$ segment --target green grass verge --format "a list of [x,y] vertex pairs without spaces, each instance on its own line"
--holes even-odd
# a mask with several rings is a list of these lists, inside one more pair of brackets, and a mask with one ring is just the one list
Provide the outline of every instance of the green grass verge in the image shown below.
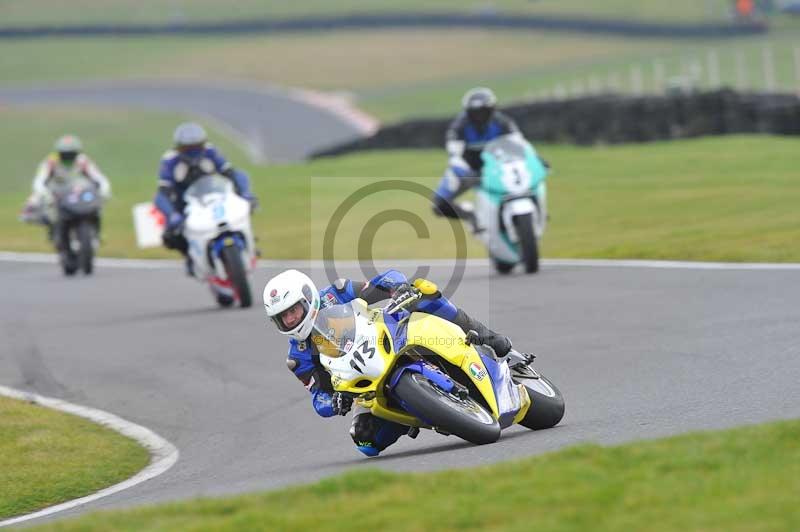
[[[208,65],[213,63],[217,79],[250,81],[347,93],[353,96],[356,104],[386,122],[421,115],[454,115],[459,109],[460,96],[473,85],[489,85],[495,89],[503,103],[554,95],[558,86],[561,94],[585,93],[591,89],[634,91],[632,72],[639,72],[642,91],[661,91],[667,81],[694,73],[700,87],[712,83],[708,61],[709,52],[715,52],[719,62],[717,83],[762,91],[766,86],[762,57],[765,45],[772,48],[776,90],[799,91],[795,70],[794,48],[799,45],[800,20],[781,19],[788,25],[765,36],[721,40],[633,39],[621,37],[528,31],[491,31],[471,29],[417,30],[407,29],[266,36],[114,38],[5,40],[0,58],[0,76],[3,85],[99,79],[173,79],[207,81]],[[742,59],[744,76],[740,79],[738,63]]]
[[727,20],[729,2],[725,0],[680,0],[667,3],[659,0],[609,0],[588,3],[584,0],[548,0],[532,2],[528,0],[502,0],[486,1],[439,0],[432,2],[420,0],[408,0],[402,3],[385,0],[374,0],[367,2],[356,0],[341,0],[334,5],[324,0],[308,0],[298,3],[291,3],[275,0],[240,0],[230,6],[211,0],[152,0],[144,6],[134,0],[116,0],[112,2],[101,0],[74,0],[66,4],[49,0],[5,0],[0,7],[0,17],[7,26],[48,24],[71,25],[101,22],[118,23],[163,23],[181,21],[215,21],[220,20],[331,15],[341,16],[353,13],[375,12],[382,13],[414,11],[471,13],[490,10],[499,12],[582,16],[589,17],[624,17],[633,19],[682,21]]
[[[800,189],[795,162],[800,139],[789,137],[735,136],[638,145],[586,148],[567,146],[538,146],[540,151],[556,168],[549,182],[551,222],[543,243],[544,257],[634,258],[745,261],[800,261],[800,213],[795,206]],[[114,198],[104,213],[104,255],[124,257],[174,257],[162,249],[138,250],[135,246],[131,210],[133,204],[153,198],[158,161],[179,116],[86,109],[48,112],[0,110],[0,119],[10,127],[0,129],[0,157],[7,162],[6,193],[0,196],[0,250],[49,251],[41,228],[18,223],[15,219],[29,190],[32,171],[56,135],[67,129],[83,136],[89,151],[113,180]],[[346,198],[368,184],[401,178],[433,189],[446,161],[439,150],[366,153],[293,165],[258,167],[247,164],[244,154],[216,133],[213,137],[232,161],[251,173],[255,189],[264,207],[253,219],[266,258],[321,258],[323,237],[334,212]],[[377,258],[418,257],[454,257],[456,250],[452,223],[432,216],[427,199],[409,192],[383,191],[360,203],[343,218],[334,246],[337,258],[365,258],[370,252]],[[359,237],[373,215],[392,209],[406,210],[424,220],[430,235],[419,237],[407,223],[392,220],[376,229],[375,246],[359,249]],[[485,256],[484,248],[469,236],[469,256]]]
[[717,432],[698,433],[607,448],[591,444],[533,458],[474,469],[423,474],[398,474],[373,470],[358,470],[311,485],[218,500],[199,500],[113,513],[96,513],[71,521],[62,521],[35,529],[45,531],[166,530],[309,530],[322,527],[326,530],[534,530],[562,531],[585,530],[718,530],[722,531],[795,530],[800,526],[800,507],[795,503],[800,484],[800,421],[790,421]]
[[132,440],[87,420],[21,401],[0,397],[0,520],[27,513],[62,502],[84,496],[129,478],[148,464],[150,456],[145,449]]

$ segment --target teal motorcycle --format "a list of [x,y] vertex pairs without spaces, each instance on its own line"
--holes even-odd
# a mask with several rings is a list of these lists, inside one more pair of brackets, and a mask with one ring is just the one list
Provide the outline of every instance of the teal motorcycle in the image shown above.
[[547,197],[545,180],[548,172],[547,168],[530,143],[517,135],[508,135],[487,143],[482,152],[483,168],[476,194],[474,209],[478,236],[485,244],[496,270],[501,273],[510,273],[517,264],[523,264],[527,273],[537,272],[539,268],[539,242],[544,234],[547,218]]

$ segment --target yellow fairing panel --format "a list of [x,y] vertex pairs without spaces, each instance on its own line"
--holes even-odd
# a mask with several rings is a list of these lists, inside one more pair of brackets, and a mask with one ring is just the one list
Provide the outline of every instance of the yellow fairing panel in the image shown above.
[[457,325],[441,318],[426,313],[414,312],[409,319],[407,338],[407,346],[416,345],[429,349],[465,372],[485,399],[495,417],[499,418],[499,410],[489,375],[479,355],[475,349],[465,343],[465,334]]

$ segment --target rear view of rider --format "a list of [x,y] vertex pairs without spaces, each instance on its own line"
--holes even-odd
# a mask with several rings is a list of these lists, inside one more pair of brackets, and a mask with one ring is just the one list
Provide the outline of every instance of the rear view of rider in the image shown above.
[[[346,415],[351,409],[353,400],[351,396],[334,391],[329,374],[320,363],[319,352],[310,338],[319,309],[349,302],[357,298],[363,299],[370,305],[413,289],[401,272],[389,270],[367,282],[340,279],[320,292],[308,276],[296,270],[287,270],[270,280],[265,287],[263,295],[266,313],[282,334],[289,337],[288,367],[311,393],[313,407],[320,416]],[[477,332],[481,342],[493,348],[498,357],[506,356],[512,349],[510,339],[496,333],[455,306],[439,292],[435,285],[428,281],[416,280],[414,286],[426,287],[425,298],[416,304],[415,310],[435,315],[454,323],[467,332],[471,330]],[[350,434],[358,449],[367,456],[375,456],[406,434],[416,438],[418,430],[373,416],[367,408],[357,407],[354,413]]]
[[23,218],[41,223],[47,226],[51,237],[53,233],[55,220],[52,220],[47,211],[52,198],[52,190],[56,187],[62,187],[79,178],[87,178],[96,185],[99,195],[106,200],[111,197],[111,187],[109,181],[94,162],[83,151],[82,141],[76,136],[67,134],[61,137],[54,143],[54,151],[47,156],[39,165],[32,184],[32,194],[27,201]]
[[462,218],[474,223],[472,212],[465,210],[463,206],[456,205],[453,201],[456,197],[476,184],[483,165],[481,151],[488,142],[505,135],[520,135],[519,128],[511,118],[496,109],[497,99],[492,90],[484,87],[478,87],[467,91],[462,100],[463,110],[450,125],[446,135],[446,149],[449,156],[448,167],[437,188],[433,198],[435,214],[451,218]]
[[154,201],[155,205],[164,216],[166,224],[162,239],[165,247],[169,249],[176,249],[184,255],[188,274],[193,276],[193,267],[188,252],[188,244],[183,234],[184,210],[185,204],[184,193],[196,180],[209,175],[218,174],[227,178],[233,182],[236,193],[250,202],[253,209],[257,206],[257,199],[251,194],[249,179],[245,173],[234,168],[225,158],[214,145],[208,142],[206,131],[198,123],[188,122],[179,125],[173,133],[174,148],[168,151],[162,156],[159,172],[159,186]]

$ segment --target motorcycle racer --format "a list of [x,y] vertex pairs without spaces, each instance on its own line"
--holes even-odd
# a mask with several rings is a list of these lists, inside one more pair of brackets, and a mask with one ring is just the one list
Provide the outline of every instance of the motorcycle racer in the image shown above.
[[[415,307],[416,311],[432,314],[452,322],[466,332],[473,331],[477,333],[482,343],[491,347],[499,358],[505,356],[512,350],[510,339],[498,334],[454,305],[440,293],[436,285],[429,281],[417,279],[412,286],[403,274],[395,270],[389,270],[365,283],[341,278],[320,291],[308,276],[296,270],[288,270],[273,278],[266,284],[263,295],[266,313],[282,334],[289,337],[288,367],[310,392],[314,409],[322,417],[347,414],[352,407],[353,400],[351,396],[334,391],[329,374],[319,362],[319,352],[310,338],[319,309],[349,302],[357,298],[364,299],[369,305],[392,297],[396,299],[413,290],[420,290],[425,296]],[[376,456],[406,433],[415,438],[418,430],[373,416],[368,409],[358,406],[354,412],[350,434],[359,451],[368,456]]]
[[81,175],[95,184],[101,197],[106,200],[111,197],[111,186],[108,179],[94,162],[83,150],[82,142],[77,136],[68,134],[60,137],[54,144],[54,151],[45,158],[39,165],[32,184],[32,193],[26,203],[23,213],[23,219],[47,226],[49,235],[52,237],[54,230],[54,221],[47,211],[52,195],[51,189],[55,186],[69,184]]
[[166,249],[176,249],[186,257],[187,274],[193,275],[193,268],[188,253],[188,244],[183,234],[184,211],[185,204],[184,193],[197,179],[215,173],[219,174],[231,180],[234,184],[236,193],[250,202],[253,210],[257,205],[257,200],[250,190],[249,178],[245,173],[234,168],[225,158],[214,145],[208,142],[206,131],[198,123],[188,122],[179,125],[173,133],[174,149],[169,150],[162,156],[159,172],[159,185],[154,201],[156,207],[164,215],[166,226],[162,239]]
[[505,135],[520,135],[519,128],[511,118],[496,110],[497,98],[491,89],[483,87],[476,87],[467,92],[462,99],[463,110],[449,126],[446,136],[446,149],[449,156],[448,167],[435,192],[433,199],[433,210],[436,215],[452,218],[460,218],[474,222],[472,213],[452,202],[456,197],[467,190],[477,182],[483,164],[481,152],[486,143]]

